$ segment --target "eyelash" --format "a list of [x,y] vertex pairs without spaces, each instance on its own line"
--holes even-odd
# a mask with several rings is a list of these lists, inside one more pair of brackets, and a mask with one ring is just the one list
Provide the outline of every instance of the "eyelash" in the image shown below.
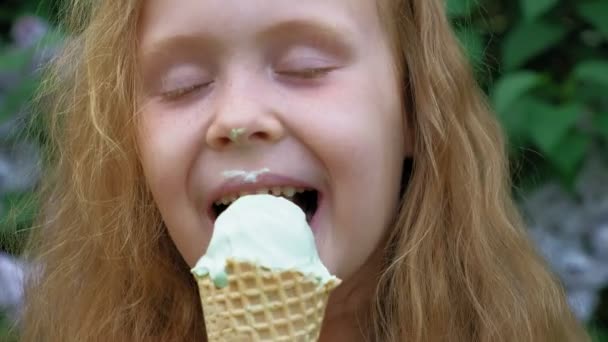
[[319,68],[308,68],[296,70],[279,71],[277,74],[284,76],[301,78],[307,80],[318,78],[326,75],[337,68],[333,67],[321,67]]
[[[319,68],[309,68],[297,70],[280,71],[276,74],[283,76],[299,78],[305,80],[312,80],[326,75],[337,68],[335,67],[323,67]],[[171,101],[179,100],[183,97],[207,87],[211,85],[214,82],[207,82],[209,83],[195,84],[185,87],[179,88],[165,92],[161,94],[164,100]]]
[[207,87],[211,85],[214,82],[206,82],[208,83],[195,84],[188,86],[179,88],[162,93],[161,95],[163,99],[169,101],[173,100],[177,100],[183,97]]

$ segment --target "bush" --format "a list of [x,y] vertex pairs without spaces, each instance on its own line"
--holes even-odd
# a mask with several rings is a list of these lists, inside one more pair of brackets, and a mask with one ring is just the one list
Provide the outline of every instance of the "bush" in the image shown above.
[[448,0],[448,9],[460,38],[474,64],[480,82],[487,92],[493,106],[507,133],[511,143],[511,157],[521,168],[514,175],[519,185],[528,190],[544,180],[558,179],[566,186],[572,186],[583,161],[593,147],[598,147],[605,151],[608,143],[608,99],[606,92],[608,81],[608,0],[571,1],[561,0],[525,0],[515,1],[493,0]]
[[[522,0],[516,1],[494,0],[447,0],[448,8],[455,29],[474,66],[476,74],[508,136],[515,183],[514,191],[520,201],[543,185],[558,182],[566,191],[570,191],[574,203],[581,203],[575,188],[585,162],[591,158],[599,159],[606,166],[608,146],[608,59],[608,0]],[[598,326],[592,329],[595,341],[608,341],[608,300],[607,291],[603,291],[602,300],[592,320]],[[580,251],[576,251],[585,261],[590,259]],[[586,265],[586,272],[593,272],[593,267]],[[608,199],[608,193],[603,193],[604,202]],[[588,228],[580,225],[581,234]],[[604,207],[604,226],[607,213]],[[608,246],[604,246],[604,256]]]

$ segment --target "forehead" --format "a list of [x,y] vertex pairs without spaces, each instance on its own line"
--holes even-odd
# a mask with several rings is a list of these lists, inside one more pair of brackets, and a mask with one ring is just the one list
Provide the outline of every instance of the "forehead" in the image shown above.
[[366,35],[378,33],[380,22],[375,0],[181,0],[146,0],[139,27],[140,43],[144,50],[155,43],[174,36],[202,35],[238,39],[252,38],[255,34],[273,27],[282,27],[289,30],[289,23],[305,24],[296,26],[313,28],[317,26],[321,29],[341,32],[345,35]]

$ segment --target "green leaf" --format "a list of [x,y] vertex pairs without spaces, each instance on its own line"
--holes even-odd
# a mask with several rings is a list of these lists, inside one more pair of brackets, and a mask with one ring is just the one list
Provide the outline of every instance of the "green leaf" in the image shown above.
[[461,17],[468,16],[472,11],[472,10],[476,8],[478,4],[478,0],[447,0],[447,12],[450,17]]
[[551,48],[562,40],[567,33],[567,29],[563,26],[554,24],[543,20],[528,22],[523,22],[519,24],[506,36],[502,46],[502,61],[504,66],[508,71],[519,67],[523,65],[531,59],[541,54]]
[[9,22],[13,20],[16,17],[17,13],[14,8],[6,8],[3,6],[1,7],[0,8],[0,21],[4,21],[4,22],[8,21]]
[[593,83],[597,83],[599,85],[608,86],[608,61],[602,60],[590,60],[579,63],[576,67],[573,72],[574,77],[578,80],[581,81]]
[[37,212],[37,204],[35,195],[31,192],[26,192],[22,193],[12,193],[6,194],[2,201],[6,211],[4,215],[0,220],[0,233],[2,233],[10,235],[16,233],[18,229],[29,227],[32,223]]
[[17,334],[16,334],[14,325],[10,323],[8,318],[5,315],[0,312],[0,341],[9,342],[17,342],[18,340]]
[[591,141],[591,137],[575,130],[571,132],[563,139],[550,151],[546,153],[546,155],[554,166],[559,170],[562,175],[566,176],[570,176],[576,173],[577,170],[584,158]]
[[16,50],[10,50],[0,53],[0,72],[5,71],[15,71],[22,70],[30,61],[32,56],[32,52],[28,49],[22,50]]
[[17,114],[33,97],[39,85],[38,79],[34,78],[28,78],[16,87],[10,90],[7,94],[6,100],[0,110],[0,123],[1,123]]
[[588,329],[590,337],[592,342],[608,342],[608,332],[605,328],[601,328],[597,325],[591,325]]
[[495,111],[499,113],[499,115],[507,115],[507,112],[514,102],[529,91],[542,84],[543,82],[543,78],[539,73],[528,71],[522,71],[514,73],[506,74],[496,82],[491,95]]
[[529,139],[529,134],[528,125],[529,119],[528,110],[525,99],[512,103],[507,111],[499,112],[497,114],[502,126],[508,135],[510,148],[513,148],[513,152],[517,151],[517,147],[527,144]]
[[554,7],[558,2],[558,0],[520,0],[520,6],[522,9],[524,16],[527,20],[531,20],[536,18],[542,15]]
[[456,29],[456,34],[459,41],[467,53],[467,55],[473,66],[477,69],[482,63],[484,59],[485,51],[482,35],[478,32],[473,31],[469,28],[462,28],[460,29]]
[[541,101],[534,101],[532,105],[528,108],[530,117],[529,127],[532,140],[543,152],[550,154],[561,142],[575,126],[583,110],[581,106],[577,104],[570,104],[560,107],[556,107]]
[[58,45],[65,41],[65,35],[59,30],[54,28],[50,28],[48,32],[44,35],[38,43],[37,48],[43,47],[54,46]]
[[608,112],[603,112],[601,113],[596,113],[596,115],[594,119],[594,126],[598,133],[607,141],[608,141]]
[[608,1],[602,0],[596,0],[589,2],[579,2],[576,8],[578,12],[581,17],[592,25],[605,36],[608,37],[608,21],[607,17],[608,11]]

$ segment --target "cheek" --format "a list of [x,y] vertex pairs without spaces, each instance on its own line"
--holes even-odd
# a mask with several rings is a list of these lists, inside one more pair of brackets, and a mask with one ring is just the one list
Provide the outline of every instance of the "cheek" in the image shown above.
[[211,235],[206,233],[211,229],[204,229],[200,212],[189,194],[189,171],[196,152],[196,145],[197,141],[192,126],[181,124],[179,120],[167,120],[158,113],[150,111],[142,114],[148,116],[141,121],[138,143],[141,152],[142,166],[146,180],[162,218],[174,243],[187,263],[192,267],[202,254]]
[[351,172],[363,173],[373,167],[383,168],[387,162],[395,158],[401,159],[404,154],[404,119],[401,112],[401,103],[397,87],[387,82],[373,82],[373,75],[353,75],[339,84],[335,87],[321,93],[308,105],[304,104],[303,108],[307,108],[299,115],[306,120],[300,119],[300,125],[307,128],[308,135],[303,138],[305,142],[311,144],[311,148],[340,164],[347,165],[352,164],[365,166],[347,170]]
[[398,198],[402,164],[404,155],[403,144],[403,129],[399,101],[396,95],[389,98],[381,93],[396,94],[394,89],[371,89],[360,84],[356,89],[347,89],[330,99],[319,98],[318,107],[327,109],[313,112],[315,117],[305,123],[310,133],[306,140],[310,148],[322,162],[328,173],[331,181],[331,225],[330,232],[322,238],[320,249],[323,260],[328,262],[330,267],[347,277],[357,270],[379,244],[394,217]]
[[201,140],[199,130],[200,122],[195,121],[200,117],[194,108],[182,110],[169,110],[157,104],[151,104],[146,107],[146,111],[142,113],[139,123],[138,142],[141,154],[143,168],[150,186],[154,192],[158,193],[158,197],[171,197],[188,188],[189,176],[189,171],[199,149]]
[[186,142],[177,134],[177,130],[174,125],[163,125],[161,120],[154,118],[150,114],[150,118],[142,120],[142,126],[138,140],[142,161],[142,165],[147,182],[155,196],[156,200],[162,202],[165,197],[172,197],[176,194],[180,180],[184,174],[184,155],[174,151],[182,151]]

